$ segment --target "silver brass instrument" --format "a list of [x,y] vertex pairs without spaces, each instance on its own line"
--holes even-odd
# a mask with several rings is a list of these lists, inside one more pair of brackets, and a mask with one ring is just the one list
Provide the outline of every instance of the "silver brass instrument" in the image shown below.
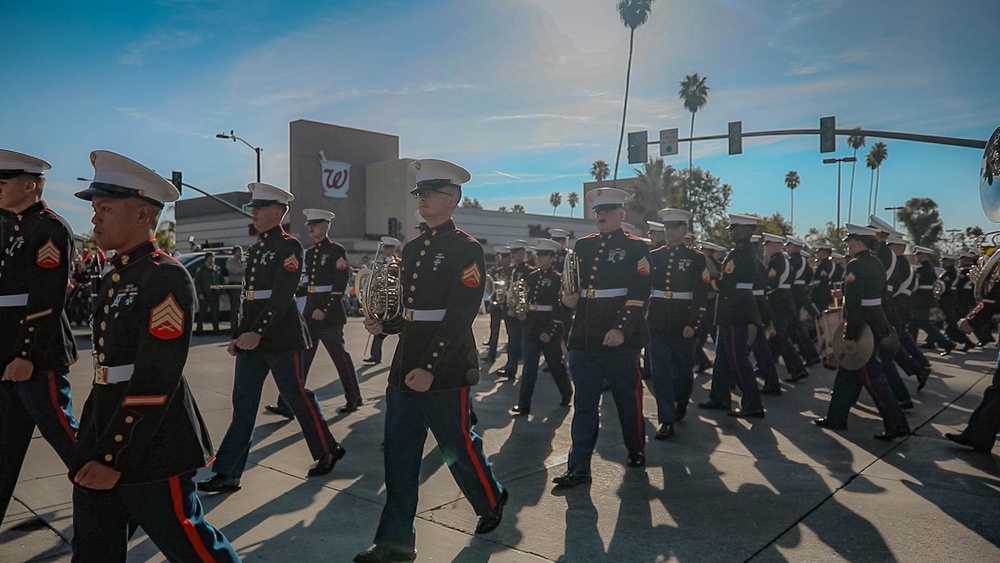
[[515,316],[526,313],[528,308],[527,301],[527,289],[525,280],[522,276],[512,284],[507,296],[507,301],[510,313]]
[[567,249],[564,261],[561,283],[561,294],[565,296],[579,293],[581,285],[580,276],[580,266],[579,255],[570,249]]
[[990,220],[996,223],[1000,223],[1000,126],[993,133],[990,139],[987,143],[981,165],[980,178],[980,193],[983,210]]
[[935,298],[940,298],[946,290],[946,283],[940,279],[936,279],[933,283],[932,291]]
[[[993,231],[984,234],[977,238],[977,244],[985,249],[984,255],[979,257],[977,261],[970,269],[969,278],[973,284],[974,292],[974,298],[979,301],[987,298],[995,285],[1000,279],[1000,269],[998,265],[1000,261],[1000,252],[995,252],[1000,245],[1000,231]],[[985,244],[988,239],[989,245]]]
[[369,266],[359,271],[355,279],[355,290],[366,318],[377,320],[382,324],[384,334],[395,334],[401,331],[404,310],[402,296],[403,292],[400,263],[394,261],[390,263],[380,260],[383,244],[379,244],[375,258]]
[[502,277],[494,278],[488,275],[487,282],[488,287],[491,279],[492,281],[492,290],[488,288],[487,292],[490,296],[490,303],[494,306],[502,306],[506,303],[507,283]]

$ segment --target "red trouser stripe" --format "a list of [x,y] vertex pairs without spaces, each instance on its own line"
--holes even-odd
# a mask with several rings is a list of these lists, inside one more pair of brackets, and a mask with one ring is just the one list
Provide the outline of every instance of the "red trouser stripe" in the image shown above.
[[202,541],[194,525],[187,517],[185,513],[179,478],[176,476],[169,479],[169,484],[175,515],[177,519],[188,538],[191,543],[192,547],[199,557],[201,561],[208,563],[215,562],[211,554]]
[[293,358],[294,370],[298,385],[300,394],[304,403],[310,412],[317,436],[321,443],[324,451],[330,453],[330,448],[326,440],[324,430],[324,425],[320,419],[318,409],[314,408],[313,402],[309,400],[305,390],[305,382],[302,376],[301,365],[301,351],[293,352]]
[[468,455],[485,490],[491,507],[497,507],[496,499],[492,489],[492,485],[486,474],[485,469],[476,455],[469,427],[468,418],[469,409],[468,402],[468,397],[469,387],[461,388],[460,400],[461,418],[461,426],[465,442]]
[[76,444],[76,433],[70,424],[69,419],[65,411],[60,404],[58,388],[56,378],[56,373],[50,370],[47,375],[50,402],[62,427],[70,438],[73,444]]

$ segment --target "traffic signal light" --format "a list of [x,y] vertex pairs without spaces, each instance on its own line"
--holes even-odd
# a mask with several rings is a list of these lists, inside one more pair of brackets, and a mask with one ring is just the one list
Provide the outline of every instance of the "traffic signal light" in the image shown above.
[[648,131],[641,131],[639,132],[632,132],[628,133],[628,164],[639,164],[646,163],[648,159]]
[[172,171],[172,182],[180,194],[182,191],[182,172],[178,171]]
[[836,152],[836,118],[832,116],[820,118],[820,153]]
[[742,154],[742,121],[736,121],[734,122],[729,122],[728,127],[728,136],[729,154],[731,155]]

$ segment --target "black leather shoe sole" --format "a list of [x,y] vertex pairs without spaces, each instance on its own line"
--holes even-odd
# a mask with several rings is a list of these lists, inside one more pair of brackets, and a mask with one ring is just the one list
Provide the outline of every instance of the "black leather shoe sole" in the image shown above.
[[728,405],[708,401],[697,404],[698,408],[710,410],[722,410],[726,411],[730,410],[730,406]]
[[637,468],[645,466],[645,458],[644,454],[635,454],[628,457],[626,465],[631,468]]
[[241,485],[239,479],[220,478],[217,476],[205,481],[203,481],[196,484],[197,490],[208,493],[231,493],[241,490]]
[[356,412],[363,403],[359,401],[360,402],[354,403],[349,403],[339,408],[338,411],[340,413],[347,413]]
[[978,452],[987,453],[991,451],[993,447],[987,447],[974,444],[964,437],[962,434],[946,433],[945,436],[948,440],[960,445],[971,448]]
[[492,531],[500,525],[503,515],[503,510],[508,498],[508,491],[504,489],[498,501],[496,509],[489,514],[481,516],[475,530],[475,534],[484,534]]
[[568,472],[555,478],[551,481],[559,488],[567,488],[583,484],[588,484],[592,482],[591,474],[587,473],[576,473]]
[[353,560],[356,563],[382,563],[405,562],[414,561],[416,558],[416,550],[405,550],[391,549],[376,545],[367,551],[356,555]]
[[890,441],[902,437],[910,436],[911,432],[908,430],[903,430],[892,433],[881,432],[873,436],[875,439],[883,441]]
[[672,425],[665,425],[655,434],[654,438],[661,441],[668,440],[676,434]]
[[765,411],[745,411],[741,409],[735,409],[726,414],[731,417],[747,419],[752,418],[757,419],[761,419],[765,418]]
[[819,418],[812,421],[814,425],[819,427],[828,429],[833,430],[846,430],[848,426],[835,424],[831,422],[825,418]]
[[289,409],[285,409],[281,408],[276,405],[266,405],[264,408],[266,412],[272,414],[276,415],[281,416],[289,420],[294,419],[294,413]]
[[760,395],[776,396],[780,396],[782,393],[782,389],[779,387],[764,387],[760,389]]

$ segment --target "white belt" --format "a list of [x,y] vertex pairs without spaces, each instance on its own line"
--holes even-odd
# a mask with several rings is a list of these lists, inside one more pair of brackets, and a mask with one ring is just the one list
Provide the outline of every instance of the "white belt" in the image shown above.
[[403,316],[405,320],[413,322],[429,322],[440,321],[444,319],[446,313],[446,309],[430,310],[417,310],[406,308],[405,307]]
[[652,289],[651,296],[655,298],[673,299],[682,300],[693,300],[693,292],[675,292]]
[[28,297],[28,293],[23,294],[7,295],[0,296],[0,307],[14,307],[27,305]]
[[918,284],[917,289],[933,289],[934,286],[932,285],[919,285]]
[[[334,286],[330,285],[319,286],[311,285],[307,287],[308,293],[325,293],[332,292]],[[343,292],[337,292],[341,294]]]
[[861,299],[861,305],[869,307],[874,306],[881,306],[881,298],[874,298],[872,299]]
[[116,366],[111,367],[96,365],[94,367],[94,384],[105,385],[129,381],[133,375],[134,367],[133,363],[128,365]]
[[794,285],[805,285],[807,281],[803,280],[796,280],[794,283]]
[[751,283],[738,283],[735,285],[735,289],[749,290],[753,290],[753,284]]
[[753,290],[752,293],[755,296],[763,296],[765,295],[765,291],[763,290]]
[[545,312],[549,312],[553,311],[553,306],[549,305],[536,305],[534,304],[530,306],[530,311]]
[[249,301],[260,300],[271,298],[272,290],[247,290],[245,295],[245,299]]
[[583,289],[580,296],[587,298],[609,298],[625,296],[629,293],[627,288],[617,288],[613,289]]

